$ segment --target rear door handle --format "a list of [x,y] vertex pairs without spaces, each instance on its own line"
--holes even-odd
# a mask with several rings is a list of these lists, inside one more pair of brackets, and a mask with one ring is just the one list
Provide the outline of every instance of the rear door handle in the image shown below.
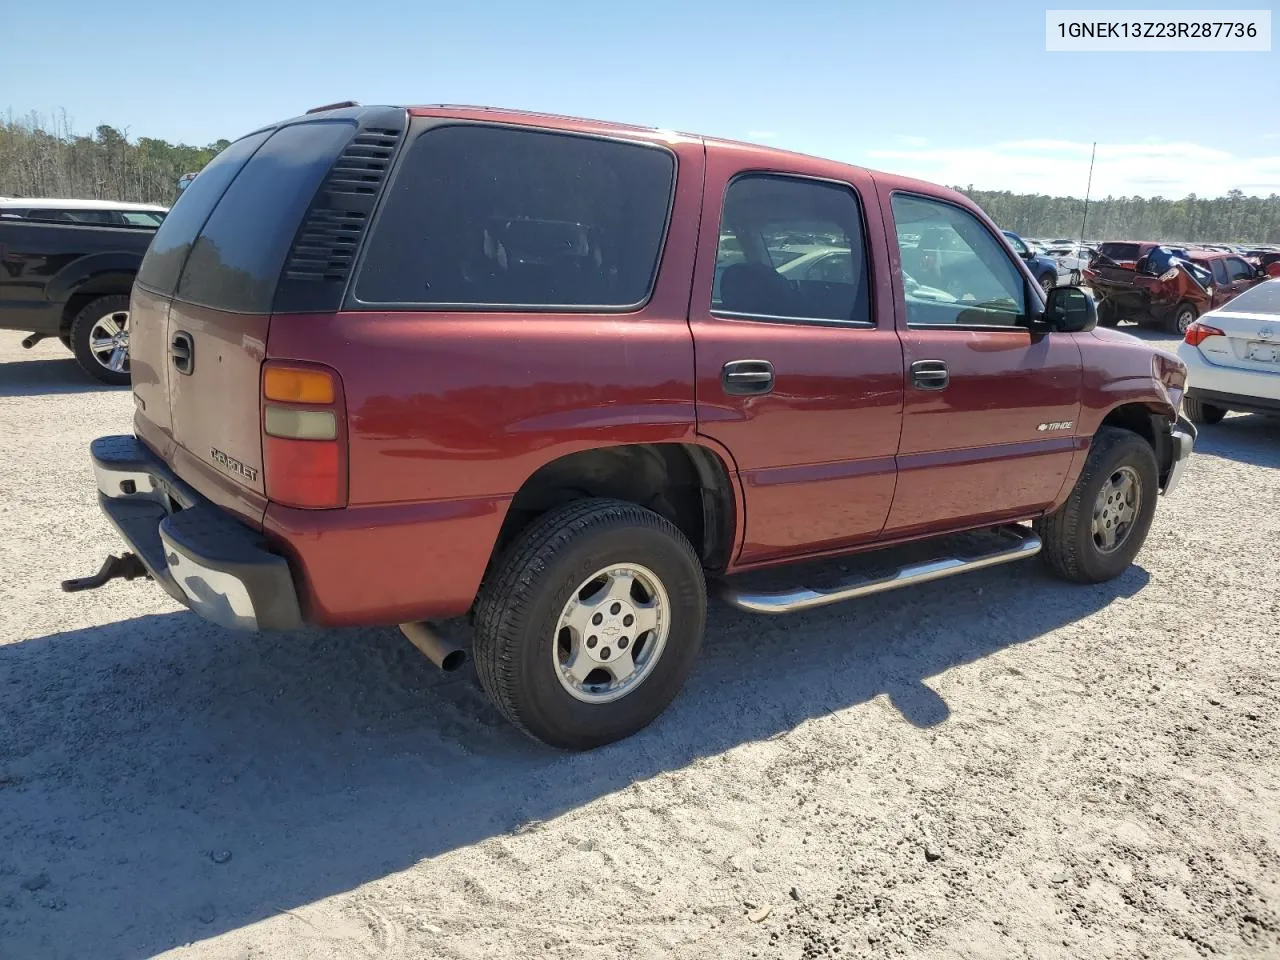
[[188,333],[179,330],[172,338],[170,346],[170,353],[174,367],[182,374],[190,375],[194,368],[194,344],[192,336]]
[[911,374],[911,384],[915,389],[936,391],[945,389],[949,383],[949,375],[946,362],[939,360],[920,360],[912,363],[910,368]]
[[725,392],[731,395],[763,395],[771,392],[774,384],[774,372],[771,362],[763,360],[739,360],[727,362],[722,369],[722,384]]

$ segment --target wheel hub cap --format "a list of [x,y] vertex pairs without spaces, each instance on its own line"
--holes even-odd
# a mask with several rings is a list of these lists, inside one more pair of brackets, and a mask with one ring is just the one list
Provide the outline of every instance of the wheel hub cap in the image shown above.
[[1127,540],[1131,532],[1141,504],[1141,486],[1137,474],[1131,467],[1124,466],[1117,469],[1104,484],[1095,502],[1092,521],[1092,531],[1095,544],[1102,553],[1111,553],[1119,549]]
[[105,368],[116,373],[123,373],[129,371],[129,332],[128,327],[129,315],[127,311],[116,311],[99,318],[91,329],[89,339],[90,351],[98,362]]
[[670,627],[670,603],[664,587],[651,569],[635,564],[618,564],[602,569],[583,581],[566,603],[557,624],[552,652],[556,673],[563,687],[575,698],[592,704],[614,701],[635,689],[653,670],[663,650]]

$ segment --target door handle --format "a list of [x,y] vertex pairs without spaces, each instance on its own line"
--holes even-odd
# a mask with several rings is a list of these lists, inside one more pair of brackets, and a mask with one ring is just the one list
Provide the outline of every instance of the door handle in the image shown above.
[[174,367],[182,374],[189,375],[194,371],[194,342],[192,336],[188,333],[179,330],[172,338],[170,346],[170,353]]
[[763,395],[771,392],[774,384],[774,374],[772,365],[769,361],[759,360],[739,360],[725,363],[722,369],[722,384],[725,392],[731,395]]
[[939,360],[920,360],[912,363],[910,368],[911,374],[911,384],[915,389],[936,391],[945,389],[949,383],[949,375],[946,362]]

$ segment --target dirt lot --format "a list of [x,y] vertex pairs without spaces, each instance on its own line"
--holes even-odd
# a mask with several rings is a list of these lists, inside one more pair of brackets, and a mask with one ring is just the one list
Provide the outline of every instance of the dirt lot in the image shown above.
[[89,384],[55,341],[23,352],[15,334],[0,337],[0,569],[0,958],[127,958],[550,957],[1111,957],[1280,956],[1280,567],[1280,424],[1240,416],[1205,431],[1184,488],[1163,502],[1140,562],[1115,583],[1087,589],[1054,582],[1032,561],[786,620],[758,619],[713,606],[705,655],[686,691],[658,724],[631,740],[587,755],[560,755],[517,736],[486,703],[470,670],[445,677],[390,629],[260,636],[225,633],[182,611],[152,584],[123,584],[73,597],[58,592],[60,578],[88,573],[118,544],[97,508],[85,448],[96,434],[128,431],[130,394]]

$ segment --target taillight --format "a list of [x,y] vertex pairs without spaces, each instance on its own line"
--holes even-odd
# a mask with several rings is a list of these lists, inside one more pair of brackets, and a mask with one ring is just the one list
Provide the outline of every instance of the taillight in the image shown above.
[[1214,336],[1226,336],[1222,330],[1200,322],[1196,321],[1187,328],[1184,338],[1185,342],[1192,346],[1197,346],[1205,340]]
[[306,508],[332,508],[345,506],[347,498],[347,460],[344,405],[341,383],[336,372],[326,367],[268,360],[262,370],[262,430],[265,488],[268,499],[283,505]]

